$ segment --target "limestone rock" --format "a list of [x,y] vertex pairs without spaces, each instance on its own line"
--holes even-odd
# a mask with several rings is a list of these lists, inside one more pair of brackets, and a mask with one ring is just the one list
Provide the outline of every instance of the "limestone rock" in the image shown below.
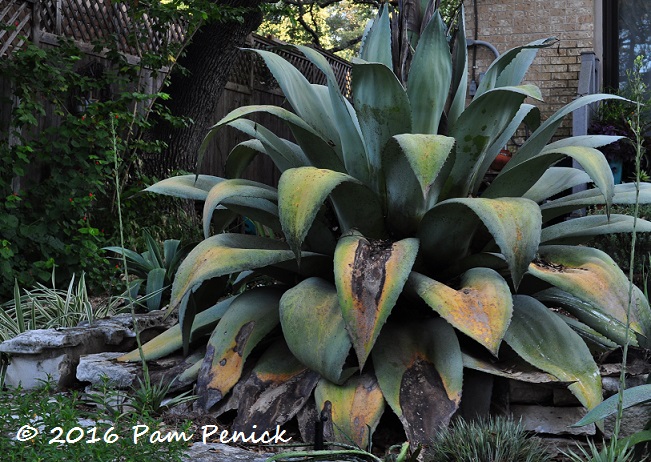
[[136,382],[140,368],[139,363],[128,363],[115,361],[115,359],[124,353],[118,352],[116,353],[103,353],[87,355],[81,357],[78,364],[76,374],[77,379],[82,382],[89,382],[93,385],[101,384],[105,377],[111,387],[123,389],[128,388]]
[[274,454],[268,453],[259,453],[218,443],[209,443],[205,444],[199,443],[194,443],[188,450],[183,458],[183,462],[264,462]]
[[584,416],[586,412],[583,407],[564,407],[560,408],[541,406],[514,405],[510,407],[515,421],[521,420],[525,430],[542,434],[559,435],[593,435],[597,432],[594,424],[589,425],[582,427],[569,427]]

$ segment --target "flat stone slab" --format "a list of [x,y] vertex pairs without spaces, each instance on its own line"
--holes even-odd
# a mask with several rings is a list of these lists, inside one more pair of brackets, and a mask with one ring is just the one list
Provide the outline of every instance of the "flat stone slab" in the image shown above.
[[194,443],[188,450],[182,459],[185,462],[264,462],[270,457],[274,455],[270,453],[260,453],[218,443]]
[[137,379],[140,368],[139,363],[128,363],[115,361],[116,358],[125,354],[120,352],[113,353],[100,353],[87,355],[80,357],[76,372],[76,379],[82,382],[89,382],[94,385],[103,383],[103,378],[106,378],[110,386],[122,389],[129,388]]
[[515,421],[521,420],[523,426],[525,430],[542,434],[559,435],[595,435],[596,429],[594,424],[581,427],[569,427],[578,421],[585,415],[586,411],[583,407],[554,407],[542,406],[514,405],[510,407]]
[[10,362],[7,369],[5,384],[11,387],[21,386],[26,389],[38,387],[45,381],[53,382],[60,388],[65,388],[74,384],[76,370],[80,357],[84,355],[107,352],[130,351],[135,347],[136,330],[140,331],[143,342],[170,326],[175,320],[170,318],[163,321],[165,311],[156,311],[149,313],[136,315],[135,329],[132,314],[123,314],[111,318],[96,320],[91,324],[86,322],[77,327],[52,329],[40,329],[27,331],[0,344],[0,352],[10,355]]

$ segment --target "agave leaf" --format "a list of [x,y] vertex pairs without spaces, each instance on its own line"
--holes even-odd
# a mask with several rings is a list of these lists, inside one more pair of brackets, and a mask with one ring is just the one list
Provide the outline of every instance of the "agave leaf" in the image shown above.
[[564,382],[575,382],[568,386],[570,390],[588,410],[594,408],[602,400],[601,381],[598,368],[589,350],[583,340],[559,317],[536,300],[528,296],[516,295],[514,299],[514,307],[512,320],[504,338],[507,344],[521,357],[536,367],[557,377]]
[[162,297],[162,292],[165,285],[166,268],[155,268],[148,272],[146,283],[146,295],[153,295],[146,300],[148,311],[156,310],[160,308]]
[[418,252],[418,240],[413,238],[399,241],[389,245],[378,242],[370,242],[358,233],[340,237],[334,256],[334,269],[339,305],[362,370],[383,325],[394,307],[412,268]]
[[520,162],[519,165],[505,172],[504,168],[482,195],[484,197],[518,196],[527,192],[551,165],[566,156],[573,158],[580,164],[603,195],[608,209],[609,209],[614,193],[614,182],[612,172],[607,161],[601,152],[594,148],[581,146],[566,146],[553,149],[545,149],[538,154],[530,157],[528,160]]
[[458,31],[456,32],[453,53],[454,57],[451,89],[453,97],[448,113],[447,119],[449,128],[454,126],[461,113],[465,110],[467,94],[468,72],[467,42],[465,35],[465,10],[462,2],[460,6],[460,10],[457,22],[458,27]]
[[124,256],[127,260],[127,264],[132,271],[134,270],[144,276],[146,274],[153,268],[149,261],[148,261],[140,254],[132,250],[123,248],[118,246],[109,246],[107,247],[103,247],[102,250],[113,252],[121,256]]
[[[199,152],[198,164],[200,164],[204,154],[213,137],[225,126],[234,124],[237,128],[264,142],[263,146],[272,148],[265,151],[280,168],[287,167],[296,167],[313,164],[318,167],[329,168],[339,171],[343,171],[343,164],[340,153],[336,152],[334,142],[324,137],[299,116],[281,107],[270,105],[253,105],[235,109],[225,116],[211,128],[201,145]],[[238,123],[239,119],[259,112],[268,114],[279,118],[288,125],[301,149],[299,150],[294,143],[281,139],[268,130],[264,129],[260,130],[261,126],[250,121]],[[320,102],[320,96],[312,90],[316,99]],[[283,155],[278,154],[280,151]]]
[[145,191],[187,199],[200,200],[205,200],[211,188],[225,179],[209,175],[203,175],[188,174],[165,179],[158,182],[145,189]]
[[238,130],[247,135],[260,141],[266,154],[270,157],[281,173],[289,168],[312,164],[305,154],[298,146],[279,137],[274,133],[260,124],[250,120],[242,118],[230,121],[225,125]]
[[[190,302],[190,294],[198,288],[206,280],[220,277],[246,270],[256,269],[293,259],[295,254],[284,243],[276,240],[253,236],[227,233],[210,237],[199,244],[191,251],[179,267],[173,283],[169,311],[179,307],[179,319],[182,331],[186,332],[192,324],[194,316],[192,309],[187,309]],[[304,257],[317,255],[312,253],[303,253]]]
[[324,377],[333,382],[338,383],[346,379],[352,371],[344,371],[344,364],[351,347],[351,341],[346,331],[345,324],[338,301],[336,288],[326,281],[318,278],[308,278],[286,292],[280,302],[280,320],[285,340],[293,355],[309,368],[320,373]]
[[564,191],[579,185],[591,182],[590,176],[584,170],[568,167],[549,167],[542,175],[539,179],[522,197],[527,198],[535,202],[540,203],[547,199]]
[[444,197],[467,197],[476,181],[487,150],[510,124],[518,112],[525,98],[541,99],[540,91],[537,87],[530,85],[497,88],[475,98],[450,130],[450,135],[457,139],[455,163],[448,182],[444,191]]
[[506,282],[496,271],[486,268],[475,268],[468,271],[463,275],[459,290],[455,290],[441,283],[416,272],[412,272],[405,287],[414,292],[453,326],[486,347],[489,351],[496,355],[511,318],[512,306],[511,292]]
[[[176,324],[146,343],[142,345],[143,358],[148,361],[162,358],[180,349],[183,345],[181,330],[180,324]],[[194,339],[211,331],[224,314],[229,308],[231,303],[235,297],[230,297],[199,313],[195,317],[190,330]],[[132,362],[141,360],[138,349],[117,358],[117,361]]]
[[388,220],[393,226],[405,234],[412,234],[423,215],[438,200],[438,195],[445,179],[445,170],[451,168],[452,162],[450,156],[455,140],[451,138],[440,135],[403,134],[394,136],[387,144],[382,154],[386,177]]
[[229,153],[224,166],[225,178],[240,178],[246,169],[253,161],[258,154],[267,154],[263,144],[257,139],[250,139],[242,142],[236,145]]
[[195,289],[205,280],[241,271],[259,268],[292,259],[294,255],[285,243],[275,240],[254,236],[227,233],[213,236],[203,241],[193,249],[180,266],[173,284],[171,308],[175,308],[183,297],[191,290]]
[[278,83],[288,101],[298,116],[302,119],[326,141],[339,152],[341,147],[339,136],[330,114],[323,105],[320,97],[306,78],[290,63],[280,56],[270,51],[255,49],[250,49],[262,58]]
[[[618,348],[618,344],[589,326],[575,319],[561,313],[557,313],[563,320],[567,324],[577,333],[579,334],[586,343],[594,356],[601,353],[609,352]],[[630,344],[636,343],[635,341]]]
[[[510,123],[503,131],[497,139],[486,149],[486,153],[478,169],[473,190],[473,195],[477,195],[481,187],[484,183],[484,178],[492,163],[503,148],[516,133],[523,121],[525,121],[530,114],[537,109],[534,105],[522,104]],[[508,196],[514,196],[512,193]]]
[[599,94],[591,94],[577,98],[559,110],[546,120],[527,140],[518,150],[511,160],[506,164],[501,173],[504,173],[509,170],[537,155],[542,151],[553,136],[557,129],[563,121],[564,117],[583,106],[607,99],[611,99],[626,100],[623,98],[615,95]]
[[[592,306],[594,310],[609,314],[621,323],[625,324],[629,295],[629,281],[613,260],[603,252],[592,248],[572,246],[551,245],[540,247],[538,259],[529,265],[529,274],[557,287]],[[651,310],[648,302],[639,289],[634,286],[630,316],[630,327],[638,334],[638,341],[642,346],[647,345],[651,336]]]
[[418,40],[408,77],[407,92],[410,102],[413,133],[432,134],[437,134],[452,79],[452,64],[449,45],[447,39],[447,27],[437,10]]
[[[295,416],[311,396],[313,390],[319,379],[319,375],[315,371],[310,371],[292,355],[285,342],[281,340],[276,342],[266,349],[256,364],[246,381],[238,383],[233,390],[234,395],[239,394],[238,413],[233,423],[233,430],[249,434],[257,429],[269,429],[277,425],[282,425]],[[259,435],[261,430],[256,430]]]
[[399,326],[385,326],[373,351],[373,361],[377,378],[386,401],[401,421],[409,441],[413,444],[425,443],[441,427],[447,426],[451,417],[458,408],[461,398],[463,375],[463,362],[459,343],[453,328],[440,317]]
[[269,228],[275,232],[281,232],[281,226],[279,220],[278,207],[276,203],[263,198],[250,196],[232,196],[223,199],[221,204],[216,207],[212,213],[212,220],[206,224],[208,230],[212,226],[216,233],[221,233],[236,219],[238,215],[259,223]]
[[176,239],[168,239],[163,242],[163,254],[164,266],[169,269],[173,264],[179,253],[180,240]]
[[611,144],[626,137],[621,136],[601,135],[582,135],[580,136],[575,136],[564,138],[548,144],[544,149],[546,151],[552,151],[559,148],[564,148],[574,146],[581,146],[593,148],[599,148]]
[[149,254],[152,259],[152,263],[155,268],[163,268],[165,264],[163,258],[159,245],[153,238],[149,232],[146,229],[143,233]]
[[[545,203],[540,206],[544,222],[578,209],[593,205],[604,205],[605,201],[604,197],[598,189],[590,189],[562,197]],[[615,185],[612,204],[619,205],[628,205],[635,204],[637,198],[641,204],[651,203],[651,183],[640,183],[639,197],[637,196],[635,182]]]
[[[607,399],[591,410],[580,420],[576,423],[571,427],[578,427],[594,423],[616,413],[618,408],[619,394],[615,394]],[[623,410],[633,406],[651,402],[651,384],[646,384],[623,390]]]
[[382,161],[381,154],[386,144],[393,135],[411,132],[411,112],[409,100],[403,87],[391,69],[381,64],[367,63],[352,65],[352,83],[353,99],[366,149],[369,165],[370,187],[377,193],[384,195],[384,185],[382,181]]
[[369,175],[367,158],[358,119],[353,107],[343,95],[339,87],[337,79],[330,65],[323,55],[314,49],[306,46],[299,45],[295,46],[320,70],[326,75],[332,108],[335,116],[334,120],[341,139],[343,159],[347,173],[365,183],[369,183]]
[[380,9],[375,19],[363,38],[359,54],[359,58],[369,62],[381,63],[390,69],[392,69],[391,33],[389,19],[388,4],[384,4]]
[[[375,201],[372,193],[357,180],[348,175],[334,171],[309,167],[286,170],[281,177],[278,189],[280,221],[288,242],[291,248],[299,259],[301,246],[326,198],[338,187],[343,183],[351,183],[355,190],[355,197],[340,195],[334,197],[333,201],[344,232],[354,226],[362,230],[365,234],[376,235],[382,226],[381,220],[382,216],[379,204]],[[337,204],[349,203],[352,212],[363,214],[363,219],[359,220]],[[367,199],[363,208],[358,207],[360,196]]]
[[475,95],[476,98],[488,91],[497,87],[512,86],[520,85],[521,82],[538,52],[538,49],[552,45],[557,40],[554,38],[546,38],[531,42],[523,46],[517,47],[510,50],[503,54],[494,61],[482,78],[479,86]]
[[565,221],[548,227],[542,230],[541,239],[541,243],[550,244],[580,244],[588,241],[595,236],[604,234],[623,233],[632,233],[634,225],[637,232],[651,232],[651,222],[639,218],[637,219],[629,215],[611,214],[610,217],[603,215],[594,215],[581,217]]
[[538,384],[543,383],[560,383],[559,379],[553,375],[542,371],[525,362],[520,358],[514,358],[508,361],[495,362],[494,360],[486,360],[478,358],[462,353],[463,365],[466,368],[509,379]]
[[[469,198],[452,199],[439,203],[427,213],[423,219],[419,235],[424,252],[431,258],[439,259],[447,264],[466,255],[474,231],[479,220],[485,225],[506,259],[516,289],[529,264],[533,259],[539,243],[541,228],[541,217],[538,205],[527,199],[506,197],[499,199]],[[468,214],[468,208],[473,213]]]
[[270,287],[263,287],[247,291],[236,297],[215,328],[208,342],[206,354],[198,375],[197,384],[198,405],[206,411],[223,398],[239,380],[247,357],[260,340],[272,330],[279,323],[278,306],[283,291],[279,289]]
[[328,420],[332,424],[335,441],[355,445],[361,448],[368,447],[373,433],[384,411],[384,398],[375,378],[368,374],[351,377],[344,385],[336,385],[322,379],[318,384],[315,390],[315,397],[317,409],[330,409],[330,416]]
[[[567,292],[556,287],[552,287],[536,293],[534,297],[538,300],[551,306],[559,306],[583,323],[620,345],[625,344],[627,337],[627,331],[625,323],[611,312],[608,306],[606,311]],[[629,328],[628,335],[629,343],[634,346],[638,346],[634,331]]]
[[252,181],[243,179],[231,179],[222,182],[214,186],[210,191],[204,203],[203,216],[203,229],[205,238],[208,238],[210,234],[210,225],[214,209],[223,202],[229,198],[234,197],[244,198],[263,199],[274,202],[278,202],[278,194],[276,189],[267,185]]

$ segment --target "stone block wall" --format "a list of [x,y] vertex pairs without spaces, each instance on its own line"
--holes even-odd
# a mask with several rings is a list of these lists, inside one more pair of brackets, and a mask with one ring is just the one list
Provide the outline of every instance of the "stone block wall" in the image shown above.
[[[541,106],[543,120],[576,97],[577,93],[581,52],[598,52],[595,36],[599,28],[596,26],[599,13],[595,8],[595,0],[477,0],[477,39],[492,43],[501,54],[516,46],[522,45],[541,38],[556,37],[559,41],[549,48],[540,50],[526,77],[525,83],[531,83],[540,87],[544,102]],[[486,47],[476,47],[476,65],[475,74],[479,79],[479,74],[486,71],[493,59],[493,55]],[[473,0],[465,0],[467,38],[475,38],[475,24]],[[559,136],[570,136],[571,122],[569,116],[557,134]],[[472,66],[474,49],[469,47],[469,65]]]

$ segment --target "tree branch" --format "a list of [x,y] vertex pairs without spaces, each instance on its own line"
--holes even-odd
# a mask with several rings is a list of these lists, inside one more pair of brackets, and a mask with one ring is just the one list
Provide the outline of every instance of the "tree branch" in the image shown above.
[[326,51],[328,51],[332,53],[338,52],[346,49],[358,43],[362,40],[363,36],[360,35],[340,45],[331,48]]
[[321,47],[320,40],[318,33],[304,20],[303,15],[305,14],[305,10],[303,9],[303,5],[297,5],[299,13],[297,20],[298,22],[304,29],[312,38],[313,42],[316,46]]

